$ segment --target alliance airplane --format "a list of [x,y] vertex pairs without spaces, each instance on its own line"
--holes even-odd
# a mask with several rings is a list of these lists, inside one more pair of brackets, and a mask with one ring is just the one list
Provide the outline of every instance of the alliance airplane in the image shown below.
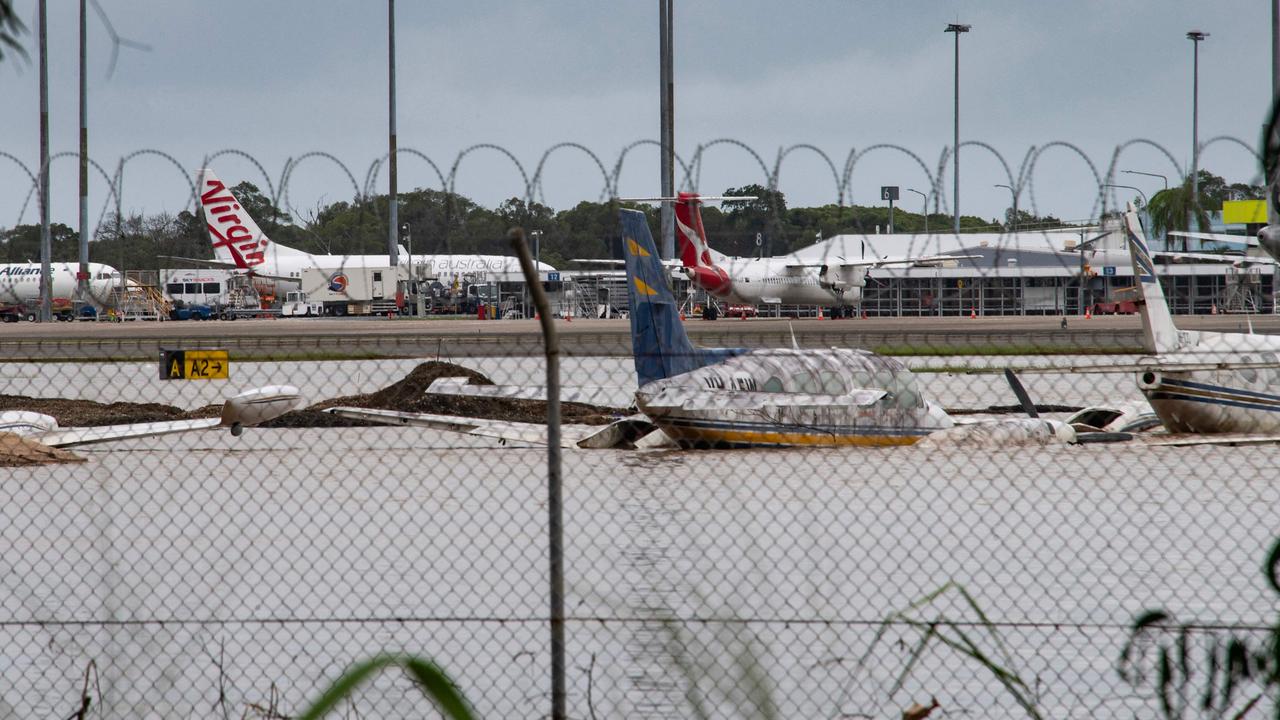
[[[34,319],[34,309],[38,306],[40,299],[41,263],[0,263],[0,305],[24,305],[32,309],[28,314],[29,319]],[[115,268],[99,263],[89,263],[89,283],[90,299],[99,304],[105,303],[113,286],[120,285],[121,274]],[[77,291],[78,263],[51,263],[51,298],[75,298]]]
[[915,257],[887,257],[863,259],[834,258],[821,262],[802,259],[795,254],[760,259],[726,256],[708,247],[699,207],[706,200],[753,199],[749,198],[705,198],[695,193],[682,192],[675,198],[647,198],[647,200],[675,201],[676,227],[683,272],[693,283],[719,300],[750,305],[775,304],[832,306],[842,310],[860,301],[868,269],[899,265],[927,266],[974,257],[959,255],[938,255]]
[[[215,254],[215,260],[176,258],[205,266],[247,273],[252,276],[255,289],[264,296],[276,297],[291,289],[313,292],[322,288],[301,288],[302,271],[309,268],[332,270],[335,277],[343,270],[358,267],[388,267],[388,255],[348,255],[312,254],[271,241],[239,203],[226,185],[209,169],[205,167],[198,176],[199,199]],[[428,278],[452,278],[468,275],[483,276],[491,281],[523,281],[519,261],[514,257],[466,254],[451,255],[415,255],[411,260],[414,267],[423,266]],[[540,274],[556,271],[551,265],[539,264]],[[400,248],[402,262],[410,262],[409,254]]]
[[226,400],[220,417],[112,425],[63,428],[53,416],[27,411],[0,411],[0,433],[14,434],[50,447],[68,447],[131,438],[146,437],[218,427],[227,427],[234,436],[240,435],[245,427],[251,427],[275,418],[294,408],[300,401],[299,390],[292,386],[269,386],[240,393]]

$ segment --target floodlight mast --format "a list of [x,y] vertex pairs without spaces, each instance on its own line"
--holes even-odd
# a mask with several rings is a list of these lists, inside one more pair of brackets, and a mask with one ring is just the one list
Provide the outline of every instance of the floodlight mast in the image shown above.
[[959,154],[958,150],[959,142],[959,42],[960,34],[969,32],[972,26],[968,24],[951,23],[947,25],[945,32],[954,33],[955,39],[954,84],[954,125],[953,148],[953,187],[954,209],[954,232],[959,235],[960,229],[959,182]]

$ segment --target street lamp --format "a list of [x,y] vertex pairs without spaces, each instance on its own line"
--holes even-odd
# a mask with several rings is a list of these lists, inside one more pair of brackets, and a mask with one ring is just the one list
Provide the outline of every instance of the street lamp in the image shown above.
[[1010,191],[1012,199],[1012,218],[1010,223],[1011,227],[1011,232],[1016,232],[1016,224],[1018,215],[1017,204],[1017,195],[1013,188],[1006,184],[994,184],[993,187],[1000,187],[1008,189]]
[[916,193],[922,197],[922,212],[924,219],[924,233],[928,235],[928,198],[926,194],[918,190],[910,188],[907,188],[908,192]]
[[1135,174],[1161,178],[1164,184],[1164,189],[1168,190],[1168,180],[1166,176],[1162,174],[1132,170],[1123,170],[1120,172],[1127,174]]
[[1147,196],[1138,188],[1130,185],[1112,184],[1104,184],[1103,187],[1129,189],[1138,193],[1142,197],[1144,209],[1149,203]]
[[959,183],[959,155],[958,151],[959,141],[959,44],[960,34],[970,31],[972,25],[952,23],[947,25],[945,32],[954,33],[955,37],[954,86],[954,125],[953,148],[953,186],[954,208],[954,232],[959,235],[960,229]]
[[1199,150],[1198,141],[1198,47],[1199,43],[1209,37],[1209,33],[1195,30],[1187,32],[1186,37],[1193,41],[1193,145],[1191,175],[1192,179],[1192,195],[1189,207],[1188,230],[1192,230],[1192,224],[1195,219],[1198,206],[1198,154]]

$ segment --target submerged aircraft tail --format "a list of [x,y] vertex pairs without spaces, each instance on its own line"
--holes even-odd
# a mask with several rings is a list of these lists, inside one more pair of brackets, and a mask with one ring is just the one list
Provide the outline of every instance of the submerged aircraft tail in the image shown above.
[[231,192],[216,176],[211,169],[206,168],[201,170],[197,180],[200,202],[217,261],[246,270],[262,270],[268,273],[274,272],[267,265],[269,259],[274,259],[277,255],[306,254],[301,251],[274,243],[265,235]]
[[1141,311],[1146,349],[1155,353],[1170,352],[1180,348],[1183,342],[1175,325],[1155,271],[1154,263],[1147,242],[1146,237],[1134,205],[1130,203],[1124,216],[1126,236],[1135,278],[1142,296]]
[[623,209],[620,213],[630,306],[630,319],[635,367],[640,385],[693,370],[738,352],[694,349],[680,319],[678,306],[669,286],[669,278],[662,264],[643,212]]

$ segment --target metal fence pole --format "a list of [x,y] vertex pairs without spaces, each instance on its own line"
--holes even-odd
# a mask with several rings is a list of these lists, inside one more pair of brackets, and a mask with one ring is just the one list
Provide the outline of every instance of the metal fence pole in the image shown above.
[[547,401],[548,492],[550,576],[550,611],[552,667],[552,720],[563,720],[567,717],[566,710],[564,625],[563,540],[560,427],[559,344],[550,306],[540,280],[538,269],[531,256],[521,228],[514,228],[508,232],[508,238],[519,259],[525,280],[532,293],[534,303],[539,313],[545,348],[546,366]]

